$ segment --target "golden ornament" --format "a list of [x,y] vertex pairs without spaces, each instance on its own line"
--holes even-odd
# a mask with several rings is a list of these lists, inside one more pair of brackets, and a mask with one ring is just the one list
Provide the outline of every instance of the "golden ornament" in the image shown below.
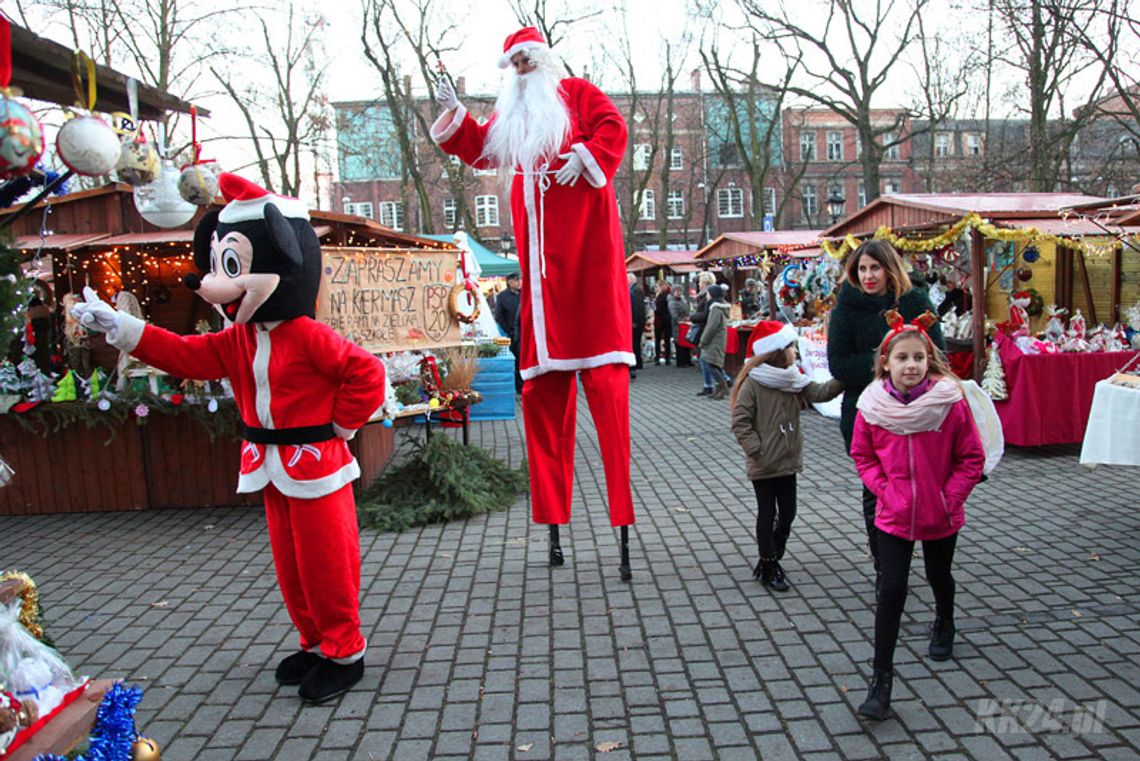
[[160,749],[158,743],[151,739],[140,736],[132,745],[132,761],[160,761],[161,757]]

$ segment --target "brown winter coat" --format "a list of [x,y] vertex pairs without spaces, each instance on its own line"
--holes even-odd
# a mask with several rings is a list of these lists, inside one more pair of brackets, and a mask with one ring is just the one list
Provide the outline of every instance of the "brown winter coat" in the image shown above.
[[766,387],[749,376],[742,382],[735,405],[732,410],[732,426],[734,434],[746,454],[748,479],[758,480],[794,474],[803,469],[803,437],[800,425],[801,400],[814,403],[833,399],[843,391],[843,385],[837,380],[833,379],[825,383],[810,383],[798,395]]

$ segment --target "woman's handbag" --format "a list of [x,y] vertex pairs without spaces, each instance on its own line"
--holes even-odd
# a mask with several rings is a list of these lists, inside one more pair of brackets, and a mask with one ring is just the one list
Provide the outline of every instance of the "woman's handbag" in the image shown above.
[[689,328],[686,335],[686,341],[694,346],[699,346],[700,337],[704,326],[701,324],[694,323]]

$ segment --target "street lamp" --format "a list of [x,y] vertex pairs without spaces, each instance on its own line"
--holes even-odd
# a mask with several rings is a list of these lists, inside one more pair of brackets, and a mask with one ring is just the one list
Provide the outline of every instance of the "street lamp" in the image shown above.
[[836,223],[843,214],[846,199],[841,194],[838,188],[833,188],[831,194],[826,201],[832,225]]

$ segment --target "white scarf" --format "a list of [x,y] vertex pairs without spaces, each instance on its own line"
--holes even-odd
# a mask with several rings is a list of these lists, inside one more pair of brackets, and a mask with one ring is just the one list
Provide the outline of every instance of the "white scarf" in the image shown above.
[[779,368],[763,362],[749,371],[749,377],[756,381],[763,386],[788,393],[798,393],[811,383],[810,378],[793,365],[786,368]]
[[955,403],[964,398],[961,388],[953,381],[939,377],[925,393],[905,405],[886,390],[884,380],[873,381],[864,391],[857,402],[857,407],[868,423],[883,428],[892,433],[906,435],[939,429]]

